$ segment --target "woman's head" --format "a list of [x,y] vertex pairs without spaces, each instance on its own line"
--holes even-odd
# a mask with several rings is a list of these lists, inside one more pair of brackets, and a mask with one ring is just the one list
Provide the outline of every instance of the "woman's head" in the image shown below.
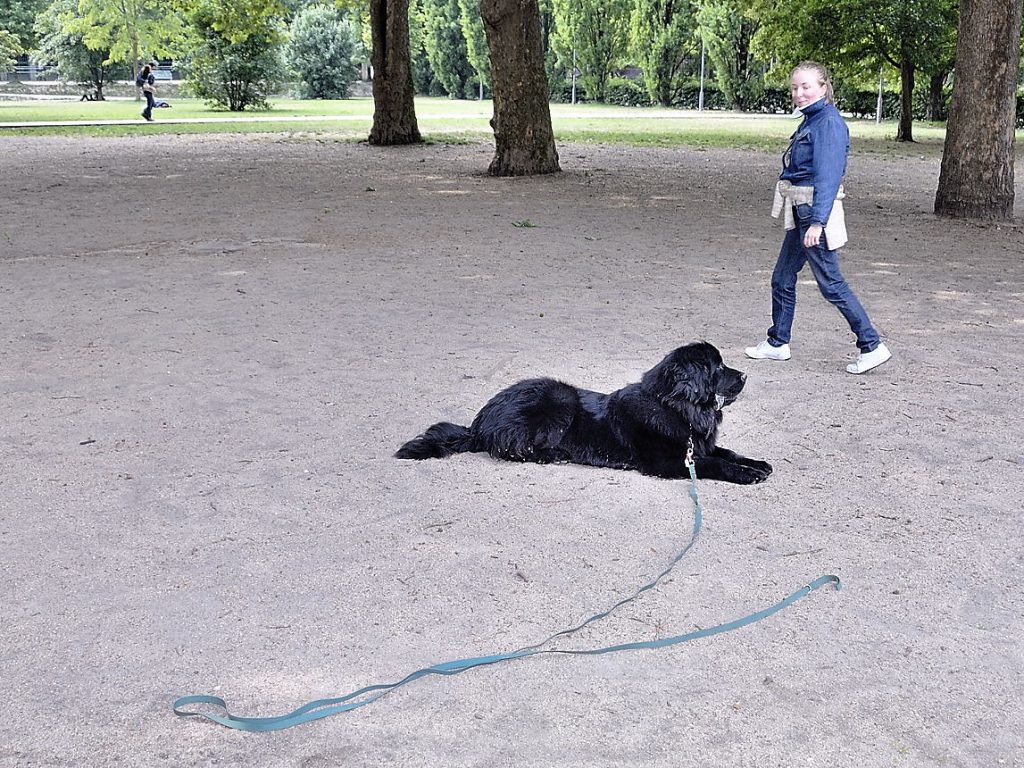
[[792,71],[790,77],[790,84],[791,94],[794,104],[799,108],[806,106],[824,97],[827,103],[834,103],[834,94],[830,77],[826,68],[817,62],[805,61],[797,65]]

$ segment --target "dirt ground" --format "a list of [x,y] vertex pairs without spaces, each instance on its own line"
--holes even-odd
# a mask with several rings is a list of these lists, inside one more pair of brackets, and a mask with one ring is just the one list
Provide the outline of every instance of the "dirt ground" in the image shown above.
[[[1024,538],[1021,533],[1024,229],[941,220],[930,213],[938,172],[937,158],[852,157],[844,270],[895,356],[866,377],[843,372],[856,352],[848,328],[805,276],[789,363],[746,361],[741,348],[760,340],[769,322],[769,278],[782,230],[767,214],[778,157],[756,152],[560,146],[564,174],[532,179],[488,179],[489,144],[382,149],[305,137],[0,138],[0,606],[0,766],[1024,766]],[[521,378],[545,374],[605,392],[635,380],[674,346],[705,338],[748,375],[746,392],[726,412],[720,443],[776,466],[766,485],[701,484],[706,526],[671,580],[568,643],[580,648],[680,634],[760,610],[824,573],[842,577],[843,590],[821,589],[782,613],[743,630],[671,648],[591,657],[546,656],[413,683],[363,709],[276,734],[244,734],[171,713],[173,699],[192,692],[223,695],[235,715],[275,715],[437,662],[519,648],[611,605],[661,570],[690,535],[688,484],[587,467],[516,465],[473,454],[419,464],[392,459],[396,446],[442,418],[466,424],[493,392]]]

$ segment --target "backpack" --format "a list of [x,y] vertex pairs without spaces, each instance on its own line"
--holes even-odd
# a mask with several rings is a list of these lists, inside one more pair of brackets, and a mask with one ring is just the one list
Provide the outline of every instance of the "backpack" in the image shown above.
[[142,70],[140,70],[136,78],[135,83],[137,87],[141,88],[146,84],[147,80],[146,76],[144,76]]

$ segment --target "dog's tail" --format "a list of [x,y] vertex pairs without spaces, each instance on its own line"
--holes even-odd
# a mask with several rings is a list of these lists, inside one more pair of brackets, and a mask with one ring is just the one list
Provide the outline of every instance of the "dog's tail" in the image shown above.
[[402,459],[414,459],[443,458],[457,453],[474,451],[471,431],[466,427],[446,422],[441,422],[430,427],[421,435],[407,442],[396,452],[395,457]]

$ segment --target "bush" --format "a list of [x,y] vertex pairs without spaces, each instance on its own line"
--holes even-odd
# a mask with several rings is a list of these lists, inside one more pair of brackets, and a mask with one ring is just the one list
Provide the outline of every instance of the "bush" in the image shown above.
[[270,108],[266,97],[280,87],[284,72],[277,35],[273,33],[253,34],[241,42],[233,43],[223,37],[213,28],[199,29],[202,40],[185,68],[188,80],[184,87],[186,92],[215,106],[233,111],[242,111],[250,107],[258,109]]
[[774,114],[781,113],[790,113],[793,107],[791,94],[788,88],[766,86],[750,105],[749,111]]
[[[561,80],[559,81],[551,80],[549,87],[549,101],[556,103],[572,103],[572,85],[570,80]],[[581,84],[577,81],[576,92],[576,103],[583,103],[587,101]]]
[[651,106],[651,99],[643,85],[636,81],[624,78],[610,78],[606,87],[604,103],[630,107]]
[[[877,108],[877,91],[856,89],[839,84],[836,88],[836,103],[839,109],[857,118],[873,118]],[[650,96],[639,82],[623,78],[614,78],[609,81],[605,102],[622,106],[651,106]],[[773,113],[789,113],[793,108],[788,88],[767,86],[750,106],[750,112]],[[698,109],[700,83],[690,82],[683,85],[670,105],[676,108],[694,110]],[[708,110],[726,110],[731,108],[716,84],[706,81],[704,108]],[[883,117],[887,120],[898,119],[900,114],[900,95],[899,91],[885,90],[883,94]],[[550,101],[554,103],[571,103],[571,85],[570,81],[551,78]],[[915,89],[913,100],[913,119],[922,121],[926,112],[927,88]],[[1024,128],[1024,93],[1018,93],[1016,104],[1016,128]],[[587,102],[581,85],[577,82],[577,103]],[[948,115],[950,91],[944,93],[944,115]]]
[[355,41],[351,26],[344,20],[336,9],[322,5],[313,5],[305,8],[292,22],[290,40],[286,48],[286,60],[299,79],[298,98],[323,99],[347,98],[350,85],[357,75],[352,59],[355,48]]
[[[874,90],[861,90],[838,88],[836,92],[836,103],[840,110],[859,118],[874,118],[877,111],[878,92]],[[882,119],[891,120],[899,119],[901,112],[901,95],[898,91],[884,90],[882,94]],[[912,98],[912,119],[917,120],[924,120],[927,111],[928,89],[915,89]],[[944,95],[942,110],[943,120],[948,114],[950,92],[946,91]]]
[[[672,107],[695,110],[699,108],[700,87],[698,82],[692,82],[684,85],[673,100]],[[704,95],[704,108],[712,110],[724,110],[729,108],[723,95],[717,85],[705,80]]]
[[[838,86],[836,90],[836,105],[842,111],[848,113],[857,118],[867,118],[876,116],[878,91],[860,90]],[[883,91],[883,101],[882,112],[887,118],[898,115],[900,110],[900,94],[892,91]]]

